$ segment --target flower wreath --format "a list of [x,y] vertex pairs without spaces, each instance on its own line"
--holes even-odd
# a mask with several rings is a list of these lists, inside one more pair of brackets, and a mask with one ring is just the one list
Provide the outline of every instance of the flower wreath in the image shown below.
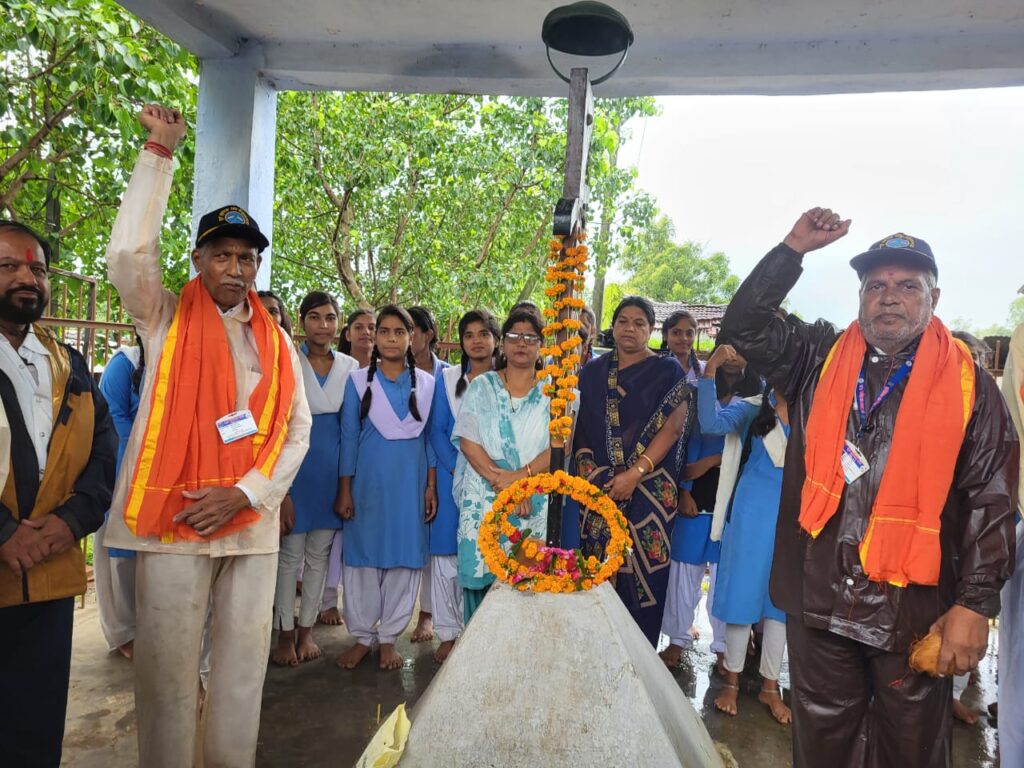
[[[607,580],[623,565],[626,552],[631,550],[632,543],[627,522],[616,504],[598,488],[583,478],[571,476],[562,470],[520,479],[498,494],[491,509],[484,517],[478,534],[478,544],[485,563],[496,578],[522,591],[565,593],[588,590]],[[576,500],[582,507],[600,515],[607,523],[610,534],[603,563],[592,556],[585,559],[580,551],[545,546],[543,542],[530,537],[531,530],[519,531],[508,519],[522,503],[528,502],[535,494],[563,493]],[[501,537],[511,544],[510,552],[506,553]]]

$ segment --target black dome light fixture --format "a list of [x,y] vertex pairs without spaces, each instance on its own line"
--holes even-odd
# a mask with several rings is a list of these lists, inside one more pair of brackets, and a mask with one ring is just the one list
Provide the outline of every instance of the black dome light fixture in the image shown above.
[[625,16],[604,3],[585,0],[556,8],[547,15],[542,25],[542,39],[545,44],[548,61],[556,75],[568,84],[571,79],[560,72],[551,59],[551,49],[567,54],[594,57],[621,54],[617,62],[609,72],[590,82],[594,86],[606,81],[621,67],[634,40],[634,34]]

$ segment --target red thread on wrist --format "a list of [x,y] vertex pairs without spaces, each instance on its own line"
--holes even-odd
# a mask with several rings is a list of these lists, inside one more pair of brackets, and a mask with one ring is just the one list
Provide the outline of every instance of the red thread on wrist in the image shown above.
[[160,156],[170,160],[173,156],[171,150],[162,144],[152,140],[147,140],[144,145],[144,149],[148,150]]

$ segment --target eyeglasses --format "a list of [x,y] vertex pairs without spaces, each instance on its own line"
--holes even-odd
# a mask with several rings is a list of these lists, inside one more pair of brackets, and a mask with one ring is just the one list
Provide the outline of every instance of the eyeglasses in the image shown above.
[[540,336],[534,334],[524,333],[509,332],[504,335],[504,339],[506,342],[513,343],[521,342],[530,345],[538,345],[542,340]]

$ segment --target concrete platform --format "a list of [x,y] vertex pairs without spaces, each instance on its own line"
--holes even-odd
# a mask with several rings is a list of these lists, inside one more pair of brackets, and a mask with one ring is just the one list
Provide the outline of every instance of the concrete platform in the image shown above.
[[[430,658],[437,644],[411,645],[406,632],[397,647],[408,659],[401,671],[378,672],[375,656],[350,673],[334,666],[332,658],[351,642],[344,627],[318,627],[315,631],[326,658],[292,669],[270,668],[264,690],[257,768],[346,768],[354,764],[377,727],[378,709],[382,718],[403,701],[412,708],[439,669]],[[94,596],[88,595],[85,608],[76,612],[68,723],[62,765],[74,768],[135,768],[137,756],[131,664],[114,654],[108,654],[99,628]],[[789,730],[776,724],[756,700],[757,676],[743,677],[738,716],[733,719],[714,711],[713,702],[720,685],[711,674],[710,631],[700,607],[701,638],[674,674],[675,680],[703,720],[712,738],[727,745],[741,768],[784,768],[791,766]],[[994,768],[996,761],[996,730],[983,719],[976,728],[954,724],[953,763],[958,768]],[[995,640],[993,636],[990,654],[980,665],[980,687],[968,690],[967,702],[979,708],[995,699]],[[788,686],[788,673],[783,666],[783,687]]]
[[[521,593],[499,584],[493,587],[452,654],[411,714],[412,728],[400,767],[505,768],[574,768],[579,765],[633,765],[648,768],[722,768],[719,756],[701,721],[608,583],[588,592],[566,595]],[[465,729],[452,729],[453,723],[468,723]]]

